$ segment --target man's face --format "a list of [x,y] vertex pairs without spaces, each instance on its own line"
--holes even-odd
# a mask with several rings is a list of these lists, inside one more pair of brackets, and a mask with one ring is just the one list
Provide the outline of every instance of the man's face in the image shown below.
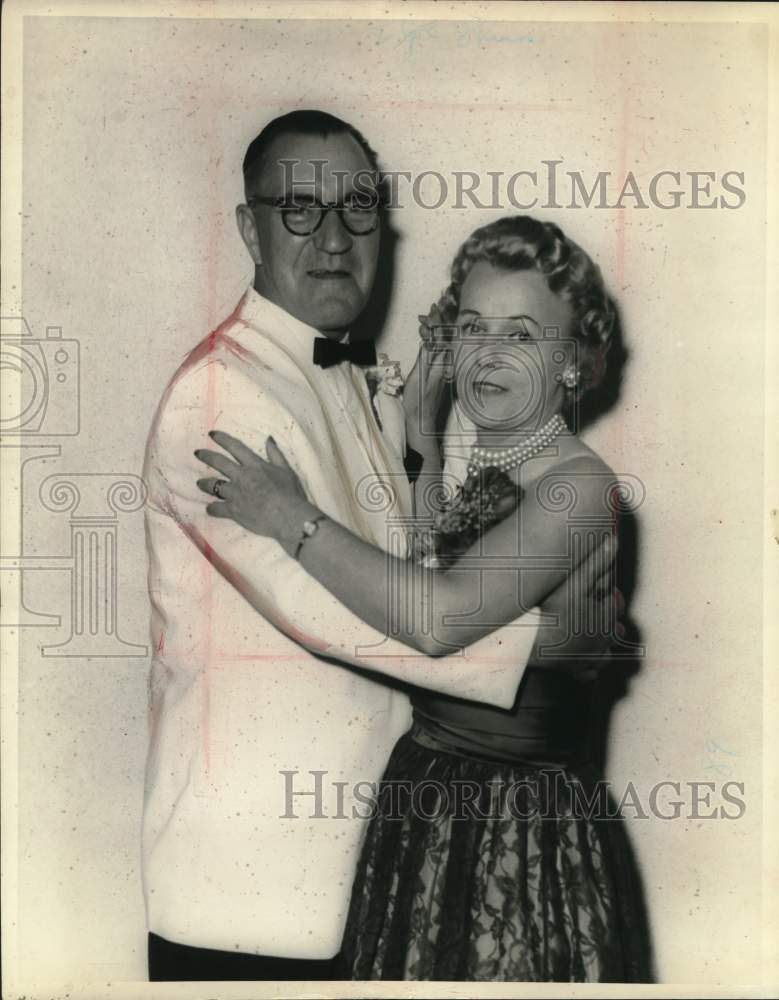
[[[280,210],[272,205],[253,202],[250,216],[239,209],[239,224],[244,239],[257,264],[255,286],[258,292],[300,320],[333,337],[340,337],[365,307],[374,281],[379,244],[379,230],[363,235],[355,235],[346,229],[338,212],[327,212],[318,228],[310,235],[294,235],[285,227]],[[264,167],[251,193],[269,200],[329,203],[349,202],[350,195],[364,192],[371,167],[358,143],[349,134],[333,134],[323,137],[292,134],[277,137],[268,149]],[[281,160],[298,160],[294,168]]]

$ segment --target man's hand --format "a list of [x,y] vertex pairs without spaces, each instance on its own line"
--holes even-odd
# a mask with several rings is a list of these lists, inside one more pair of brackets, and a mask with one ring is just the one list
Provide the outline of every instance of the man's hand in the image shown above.
[[617,614],[621,607],[621,595],[613,588],[613,573],[617,550],[617,541],[612,536],[593,549],[556,590],[551,593],[543,603],[541,610],[550,621],[540,626],[528,666],[563,669],[578,672],[602,665],[618,632]]

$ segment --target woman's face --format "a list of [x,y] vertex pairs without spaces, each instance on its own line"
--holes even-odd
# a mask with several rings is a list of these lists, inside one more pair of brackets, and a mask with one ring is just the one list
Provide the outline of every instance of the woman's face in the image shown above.
[[570,305],[550,291],[542,274],[536,270],[508,271],[483,261],[473,266],[461,288],[458,318],[459,337],[454,356],[454,372],[459,404],[478,428],[512,431],[519,429],[533,432],[562,407],[565,391],[561,383],[562,372],[570,364],[576,364],[576,342],[569,336],[573,315]]

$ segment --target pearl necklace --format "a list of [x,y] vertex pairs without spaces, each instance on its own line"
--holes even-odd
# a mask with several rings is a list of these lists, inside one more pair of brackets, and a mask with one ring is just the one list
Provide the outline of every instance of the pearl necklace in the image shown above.
[[473,447],[468,469],[469,474],[475,474],[487,468],[494,467],[504,472],[510,471],[537,454],[554,441],[568,427],[560,414],[556,414],[541,428],[523,443],[512,447],[489,449],[478,446]]

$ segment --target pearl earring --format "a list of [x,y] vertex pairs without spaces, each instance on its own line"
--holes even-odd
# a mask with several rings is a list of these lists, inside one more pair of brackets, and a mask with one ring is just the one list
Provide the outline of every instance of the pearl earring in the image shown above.
[[562,375],[562,381],[568,390],[573,390],[578,386],[580,379],[580,371],[572,365],[569,365],[564,371]]

